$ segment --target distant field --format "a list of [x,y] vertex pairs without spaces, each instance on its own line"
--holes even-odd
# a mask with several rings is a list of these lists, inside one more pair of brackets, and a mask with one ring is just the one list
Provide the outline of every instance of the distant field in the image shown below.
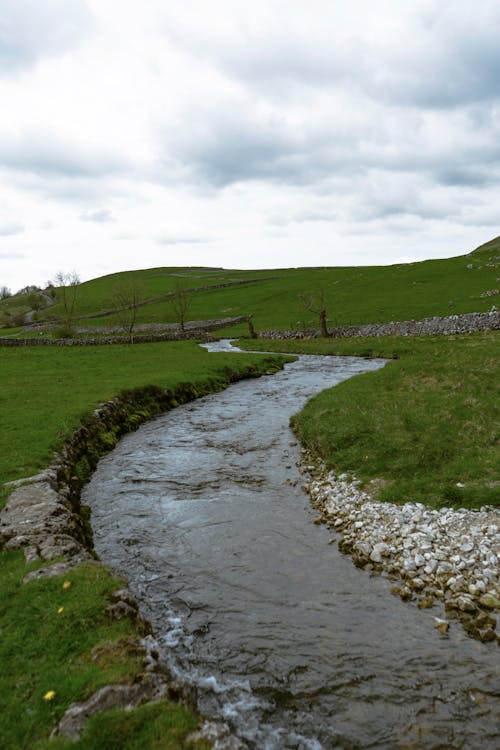
[[[317,320],[314,314],[305,310],[299,299],[300,294],[324,293],[329,326],[383,322],[489,310],[500,298],[482,295],[500,287],[500,237],[466,255],[448,259],[389,266],[255,270],[248,271],[204,268],[158,268],[114,274],[83,283],[78,290],[77,314],[83,316],[98,315],[112,309],[111,300],[115,289],[120,283],[133,281],[139,283],[141,300],[154,300],[174,291],[179,284],[195,289],[188,311],[188,320],[199,320],[252,314],[256,329],[277,328],[284,329],[317,326]],[[158,299],[138,308],[138,323],[176,322],[176,315],[167,299]],[[41,319],[55,317],[61,310],[60,304],[38,314]],[[113,317],[103,316],[87,321],[93,325],[111,325]],[[9,305],[12,309],[14,301],[0,301],[0,318]],[[216,289],[216,285],[243,281],[252,283]],[[246,328],[240,325],[237,330],[241,332]],[[27,304],[25,298],[18,303]]]

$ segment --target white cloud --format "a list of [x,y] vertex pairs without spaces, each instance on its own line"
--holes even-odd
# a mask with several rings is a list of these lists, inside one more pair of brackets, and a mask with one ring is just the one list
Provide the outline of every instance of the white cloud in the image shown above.
[[189,263],[235,267],[383,263],[402,257],[419,258],[462,253],[497,233],[495,209],[500,199],[500,50],[496,38],[500,7],[488,0],[471,5],[464,0],[430,0],[333,3],[329,0],[314,0],[306,6],[298,0],[213,1],[183,0],[137,2],[109,0],[0,0],[0,205],[9,207],[0,225],[11,229],[0,238],[12,254],[0,273],[13,288],[44,281],[69,263],[85,278],[132,267]]
[[21,224],[16,222],[10,221],[2,221],[0,218],[0,236],[11,236],[20,234],[24,231],[25,227]]
[[39,59],[63,54],[74,46],[92,28],[92,18],[83,0],[0,0],[0,75],[35,64]]
[[105,209],[97,209],[95,210],[87,211],[81,214],[79,218],[85,221],[95,222],[100,223],[105,223],[114,221],[113,215],[109,210]]

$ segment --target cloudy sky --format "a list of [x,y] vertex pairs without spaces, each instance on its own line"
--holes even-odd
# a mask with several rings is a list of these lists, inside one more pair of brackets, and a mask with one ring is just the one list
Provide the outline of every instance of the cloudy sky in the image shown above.
[[246,268],[289,266],[383,264],[462,254],[500,233],[500,2],[485,0],[219,0],[0,0],[0,284],[15,290],[29,283],[42,284],[58,272],[76,270],[83,280],[119,270],[167,265],[209,265]]

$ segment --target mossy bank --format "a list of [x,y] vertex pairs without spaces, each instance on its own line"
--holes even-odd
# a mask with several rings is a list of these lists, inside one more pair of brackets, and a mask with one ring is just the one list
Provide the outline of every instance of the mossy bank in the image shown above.
[[[192,734],[199,726],[199,720],[189,707],[191,696],[172,680],[159,660],[150,639],[148,624],[142,621],[132,598],[115,577],[94,558],[88,514],[80,504],[80,490],[101,456],[112,449],[121,435],[137,428],[141,423],[181,403],[224,388],[234,380],[276,371],[285,360],[279,357],[211,355],[190,343],[105,348],[37,353],[34,359],[21,350],[5,352],[2,358],[5,376],[5,398],[10,400],[10,429],[3,434],[3,479],[22,479],[3,493],[8,502],[2,513],[1,550],[0,613],[2,675],[0,679],[0,734],[4,748],[98,747],[115,748],[209,748],[209,742]],[[89,718],[77,732],[68,719],[69,706]],[[126,712],[123,707],[153,700],[158,702]],[[54,447],[58,454],[48,468],[42,469]],[[30,469],[40,472],[31,480],[21,476]],[[33,426],[46,416],[43,430]],[[96,706],[115,709],[96,713]],[[49,738],[55,726],[57,737]]]

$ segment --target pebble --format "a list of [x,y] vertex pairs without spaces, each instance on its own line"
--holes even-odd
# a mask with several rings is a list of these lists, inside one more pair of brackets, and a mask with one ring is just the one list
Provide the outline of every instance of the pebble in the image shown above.
[[440,618],[435,617],[437,618],[434,618],[434,627],[439,630],[442,634],[446,634],[448,632],[449,628],[449,622]]
[[[383,572],[402,579],[402,585],[394,587],[403,599],[412,599],[417,591],[420,599],[427,604],[431,596],[442,600],[461,617],[478,619],[486,610],[490,617],[500,611],[500,511],[489,506],[476,510],[444,508],[439,510],[428,508],[420,503],[393,504],[374,501],[369,494],[360,489],[359,482],[344,475],[338,476],[321,466],[314,467],[308,458],[307,471],[309,478],[307,489],[314,507],[319,510],[329,526],[344,535],[339,548],[354,556],[357,565]],[[499,638],[494,634],[496,622],[492,616],[492,624],[478,635],[483,642]],[[447,632],[449,622],[439,621],[447,624],[434,625],[442,632]]]

